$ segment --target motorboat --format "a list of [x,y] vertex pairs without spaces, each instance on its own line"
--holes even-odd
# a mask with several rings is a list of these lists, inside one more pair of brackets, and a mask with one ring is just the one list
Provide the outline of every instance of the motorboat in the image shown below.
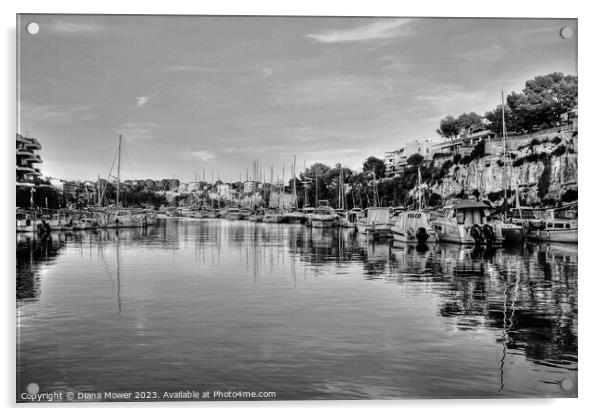
[[357,228],[360,233],[368,235],[386,237],[391,235],[390,211],[389,208],[381,207],[370,207],[366,209],[366,215],[364,218],[360,218],[357,222]]
[[572,243],[578,243],[578,229],[577,210],[572,211],[548,210],[545,216],[541,222],[531,224],[527,231],[527,238],[531,240],[542,241]]
[[479,245],[483,244],[492,245],[500,245],[503,241],[503,237],[500,225],[493,222],[489,224],[488,217],[490,215],[491,207],[482,202],[474,200],[458,200],[451,201],[444,206],[440,214],[430,221],[437,234],[439,242],[447,242],[463,244],[470,244]]
[[226,212],[224,217],[228,220],[239,220],[243,218],[243,214],[239,208],[228,208]]
[[285,222],[295,224],[299,224],[303,222],[305,218],[303,214],[301,212],[294,210],[287,212],[284,214],[285,218]]
[[133,210],[122,208],[119,209],[111,209],[104,212],[105,213],[100,215],[103,217],[99,222],[97,219],[97,223],[101,226],[108,228],[124,228],[143,227],[149,225],[147,216],[137,210]]
[[253,212],[249,215],[248,220],[252,222],[262,222],[263,220],[264,215],[262,211],[256,211],[254,212]]
[[36,225],[37,221],[34,214],[30,212],[23,210],[17,210],[16,215],[16,232],[32,232],[36,231]]
[[300,211],[302,218],[301,222],[307,225],[311,225],[311,216],[315,210],[315,208],[314,207],[306,206],[307,207],[303,207]]
[[83,217],[78,220],[75,220],[73,224],[73,230],[90,230],[98,228],[98,224],[95,219],[87,217]]
[[525,237],[525,231],[523,227],[508,221],[500,221],[499,224],[502,234],[503,238],[503,242],[509,244],[519,244],[523,242]]
[[240,219],[243,220],[248,220],[251,214],[251,211],[248,209],[240,209]]
[[394,241],[404,243],[415,243],[424,244],[428,242],[434,242],[438,240],[438,236],[430,221],[431,212],[424,210],[410,210],[398,212],[394,219],[391,229]]
[[326,200],[319,201],[318,206],[310,216],[311,226],[314,228],[330,228],[334,226],[336,221],[338,217],[335,211],[329,204]]
[[263,222],[268,223],[281,223],[285,221],[285,217],[280,211],[270,210],[264,214],[263,218]]
[[350,210],[344,211],[346,210],[336,210],[337,214],[339,217],[339,226],[346,228],[356,228],[356,225],[359,219],[363,217],[364,213],[362,209],[357,207]]

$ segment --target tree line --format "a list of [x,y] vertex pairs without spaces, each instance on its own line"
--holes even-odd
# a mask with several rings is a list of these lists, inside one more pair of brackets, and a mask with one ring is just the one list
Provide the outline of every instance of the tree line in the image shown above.
[[441,119],[437,134],[453,141],[463,134],[469,134],[486,126],[489,130],[501,135],[503,126],[502,114],[505,122],[507,131],[519,134],[530,132],[559,125],[562,115],[576,106],[578,102],[578,77],[556,72],[545,75],[541,75],[526,81],[525,86],[521,92],[513,92],[505,97],[504,108],[501,104],[481,115],[475,112],[463,113],[456,117],[449,115]]

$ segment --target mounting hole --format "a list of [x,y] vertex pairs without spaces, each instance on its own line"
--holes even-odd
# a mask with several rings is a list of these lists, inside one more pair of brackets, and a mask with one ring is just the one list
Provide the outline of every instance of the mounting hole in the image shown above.
[[574,389],[573,388],[573,384],[572,380],[571,380],[567,378],[561,380],[560,385],[561,389],[566,391]]
[[560,36],[564,39],[568,39],[572,38],[573,34],[573,30],[569,27],[562,27],[560,30]]
[[39,32],[40,28],[38,24],[34,22],[30,22],[32,23],[27,24],[26,29],[28,33],[32,35],[36,35]]

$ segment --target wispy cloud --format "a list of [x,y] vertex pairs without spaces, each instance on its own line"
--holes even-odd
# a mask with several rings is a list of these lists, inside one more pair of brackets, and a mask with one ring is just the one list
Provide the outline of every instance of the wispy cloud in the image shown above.
[[274,73],[274,71],[272,68],[268,67],[262,67],[261,71],[262,71],[263,76],[266,78],[272,77]]
[[408,26],[414,19],[386,19],[355,27],[355,28],[344,30],[336,30],[313,34],[305,35],[309,38],[321,43],[363,42],[372,40],[392,38],[404,35],[411,34],[410,30]]
[[319,105],[342,104],[346,107],[350,105],[366,103],[369,99],[380,99],[383,95],[382,85],[379,81],[369,77],[341,74],[333,74],[325,77],[308,79],[288,86],[278,91],[273,91],[278,98],[279,102],[289,105]]
[[90,23],[72,22],[68,22],[57,20],[48,26],[48,29],[55,32],[66,34],[96,33],[104,30],[104,27],[98,24]]
[[137,100],[136,106],[140,107],[144,105],[148,102],[149,98],[150,97],[143,96],[139,96],[141,97],[136,97],[136,102]]
[[413,67],[407,62],[402,61],[400,58],[393,56],[385,56],[380,59],[385,64],[382,68],[383,71],[394,72],[406,72]]
[[506,53],[506,49],[499,45],[495,44],[483,48],[479,48],[471,50],[457,54],[457,56],[461,58],[469,61],[480,62],[493,62],[497,61],[503,57]]
[[159,126],[159,124],[154,122],[146,121],[137,121],[131,122],[122,123],[119,127],[115,129],[115,134],[121,134],[127,139],[131,141],[136,141],[147,140],[152,139],[157,137],[156,130]]
[[488,92],[484,89],[468,88],[464,88],[455,84],[446,84],[427,89],[424,93],[417,96],[416,99],[425,103],[431,108],[436,109],[440,115],[460,113],[464,111],[473,111],[477,109],[483,108],[483,101],[486,97]]
[[136,97],[136,107],[141,107],[148,103],[151,99],[157,96],[161,91],[162,90],[158,89],[156,91],[151,94],[147,96],[140,96]]
[[220,70],[217,68],[204,66],[188,65],[173,65],[165,68],[166,71],[171,72],[217,72]]
[[65,124],[72,123],[76,121],[89,120],[90,118],[89,110],[92,109],[90,105],[83,104],[69,105],[60,105],[56,104],[44,105],[22,102],[20,108],[20,117],[25,120],[34,120],[51,124]]
[[206,150],[197,150],[199,151],[194,151],[187,154],[188,158],[196,159],[201,161],[206,162],[210,161],[216,158],[216,154],[210,151]]

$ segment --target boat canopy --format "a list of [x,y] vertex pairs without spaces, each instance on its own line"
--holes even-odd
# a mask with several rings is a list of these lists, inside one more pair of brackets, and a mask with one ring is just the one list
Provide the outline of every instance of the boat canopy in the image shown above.
[[370,223],[385,223],[389,221],[389,208],[371,207],[373,208],[367,208],[367,221]]

